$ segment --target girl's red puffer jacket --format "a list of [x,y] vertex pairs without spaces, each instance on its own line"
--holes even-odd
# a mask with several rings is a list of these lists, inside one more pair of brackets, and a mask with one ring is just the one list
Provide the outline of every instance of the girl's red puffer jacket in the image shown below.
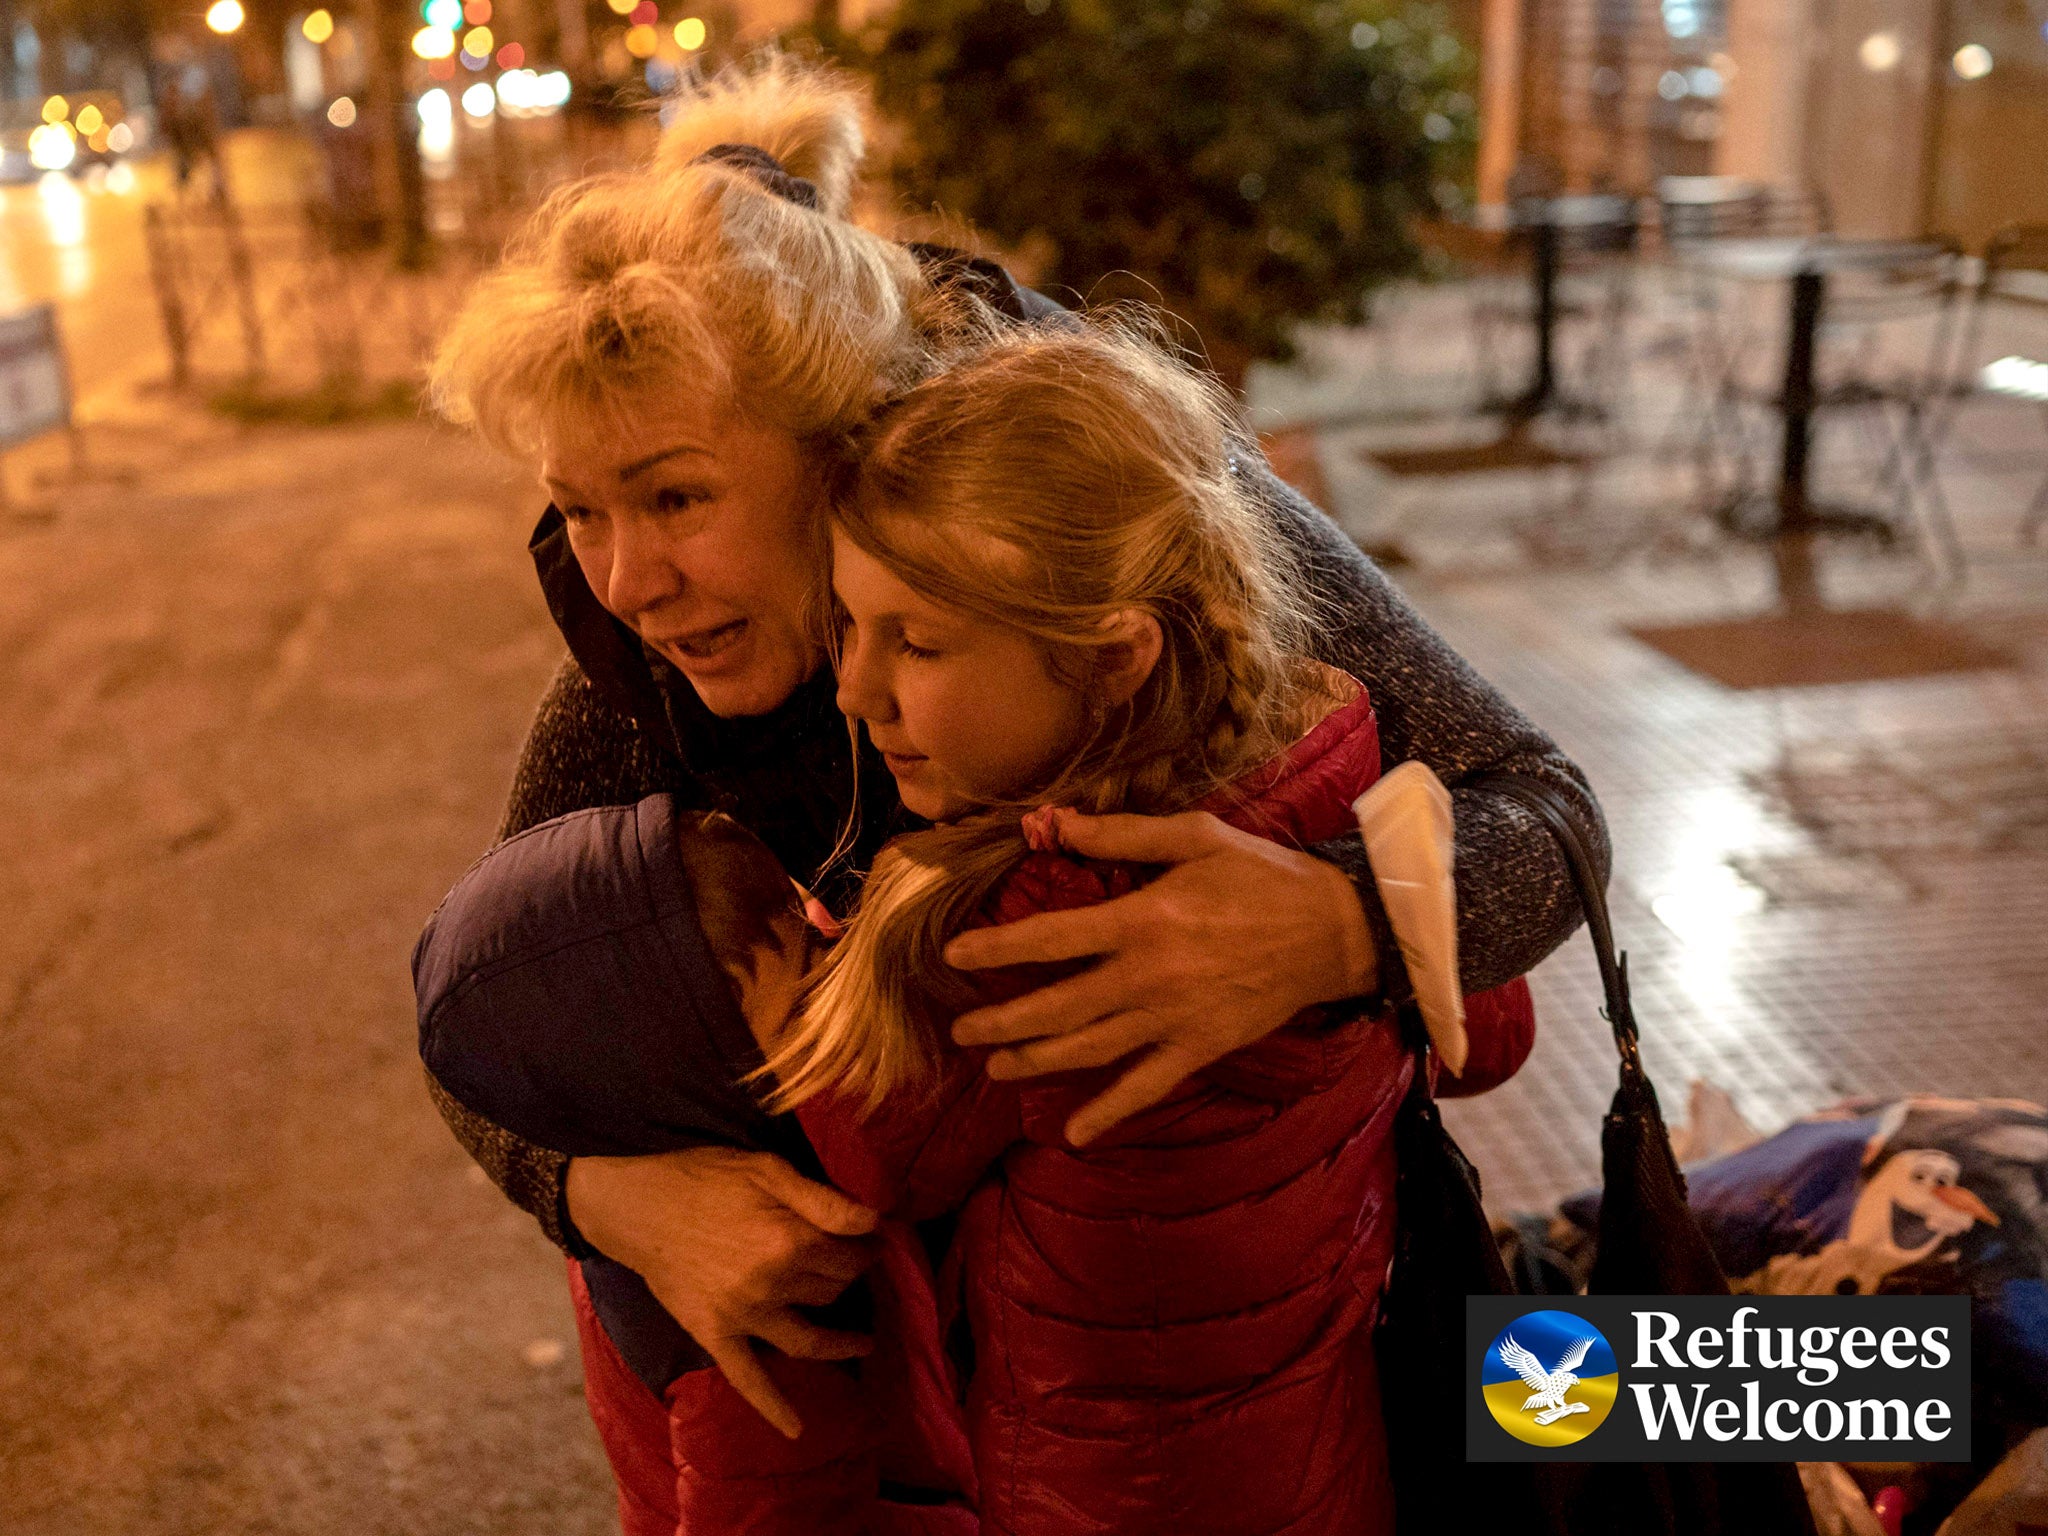
[[[960,1230],[941,1287],[942,1307],[966,1306],[975,1355],[966,1400],[983,1532],[1008,1536],[1391,1532],[1391,1502],[1370,1329],[1393,1248],[1395,1175],[1391,1130],[1412,1066],[1386,1017],[1335,1024],[1315,1013],[1214,1064],[1157,1105],[1080,1150],[1063,1139],[1065,1120],[1113,1079],[1117,1069],[1000,1083],[983,1072],[984,1052],[948,1051],[936,1092],[899,1095],[868,1120],[839,1099],[812,1100],[799,1114],[832,1179],[856,1198],[910,1220],[961,1208]],[[1208,806],[1237,827],[1302,847],[1351,828],[1351,804],[1379,775],[1376,723],[1362,690],[1286,753]],[[1134,871],[1038,851],[1006,879],[986,913],[993,922],[1108,900],[1134,886]],[[1534,1038],[1529,992],[1521,981],[1468,1000],[1472,1053],[1463,1089],[1487,1087],[1516,1070]]]

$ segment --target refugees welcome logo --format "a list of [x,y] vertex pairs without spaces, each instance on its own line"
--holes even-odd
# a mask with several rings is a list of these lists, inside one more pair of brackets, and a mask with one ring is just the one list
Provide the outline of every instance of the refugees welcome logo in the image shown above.
[[1741,1296],[1711,1297],[1561,1297],[1532,1312],[1522,1297],[1468,1297],[1467,1344],[1478,1379],[1467,1412],[1467,1458],[1476,1461],[1957,1461],[1970,1459],[1969,1300],[1959,1296]]
[[1575,1445],[1604,1423],[1616,1400],[1619,1379],[1613,1350],[1599,1329],[1572,1312],[1547,1310],[1526,1313],[1499,1333],[1487,1351],[1481,1369],[1482,1393],[1495,1422],[1525,1444],[1546,1447]]

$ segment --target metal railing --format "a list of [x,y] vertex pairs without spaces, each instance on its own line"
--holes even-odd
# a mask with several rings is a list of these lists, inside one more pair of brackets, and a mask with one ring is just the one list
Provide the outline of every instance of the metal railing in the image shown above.
[[401,268],[383,248],[360,246],[319,207],[250,209],[213,201],[148,207],[145,222],[151,274],[177,387],[235,385],[280,394],[370,391],[414,378],[472,280],[495,258],[498,240],[471,238],[439,242],[430,265],[416,270]]

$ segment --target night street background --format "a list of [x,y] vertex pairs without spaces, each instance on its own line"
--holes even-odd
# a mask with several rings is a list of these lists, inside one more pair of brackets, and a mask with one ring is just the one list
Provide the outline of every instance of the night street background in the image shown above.
[[86,245],[51,238],[47,192],[5,190],[6,270],[17,300],[59,299],[87,415],[89,477],[73,481],[60,439],[7,455],[17,510],[0,521],[0,1043],[0,1526],[10,1536],[218,1533],[594,1533],[613,1528],[608,1475],[586,1416],[559,1257],[468,1161],[428,1106],[414,1048],[408,949],[443,889],[489,843],[526,719],[560,652],[522,549],[535,501],[526,484],[457,433],[409,421],[337,428],[240,427],[145,384],[165,367],[141,249],[139,197],[85,196]]

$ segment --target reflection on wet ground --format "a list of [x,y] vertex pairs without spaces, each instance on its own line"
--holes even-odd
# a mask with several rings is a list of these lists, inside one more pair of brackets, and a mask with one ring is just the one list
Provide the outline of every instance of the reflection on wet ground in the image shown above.
[[[1908,615],[1870,648],[1869,681],[1727,687],[1728,666],[1813,661],[1770,652],[1792,643],[1766,622],[1711,635],[1695,669],[1631,633],[1768,615],[1775,601],[1771,561],[1759,546],[1732,540],[1698,513],[1692,466],[1668,445],[1685,407],[1683,372],[1643,362],[1589,464],[1566,462],[1588,434],[1539,427],[1535,441],[1555,451],[1503,466],[1459,461],[1453,473],[1407,474],[1403,452],[1493,439],[1498,427],[1472,414],[1473,372],[1456,288],[1398,295],[1385,329],[1315,338],[1300,366],[1254,379],[1266,426],[1311,422],[1288,450],[1320,476],[1331,508],[1367,548],[1399,552],[1398,578],[1450,640],[1584,765],[1604,803],[1618,854],[1611,895],[1653,1075],[1673,1116],[1683,1115],[1687,1081],[1709,1078],[1764,1128],[1851,1093],[2048,1096],[2048,550],[2022,542],[2022,514],[2048,466],[2040,413],[1976,403],[1959,411],[1939,469],[1969,560],[1961,585],[1939,582],[1912,545],[1832,544],[1821,555],[1830,608]],[[1590,954],[1580,937],[1537,970],[1540,1040],[1527,1069],[1502,1091],[1448,1110],[1499,1210],[1539,1209],[1598,1178],[1598,1124],[1614,1085],[1614,1061]],[[1824,482],[1851,481],[1858,442],[1822,439]],[[1946,638],[1931,652],[1912,620]]]

